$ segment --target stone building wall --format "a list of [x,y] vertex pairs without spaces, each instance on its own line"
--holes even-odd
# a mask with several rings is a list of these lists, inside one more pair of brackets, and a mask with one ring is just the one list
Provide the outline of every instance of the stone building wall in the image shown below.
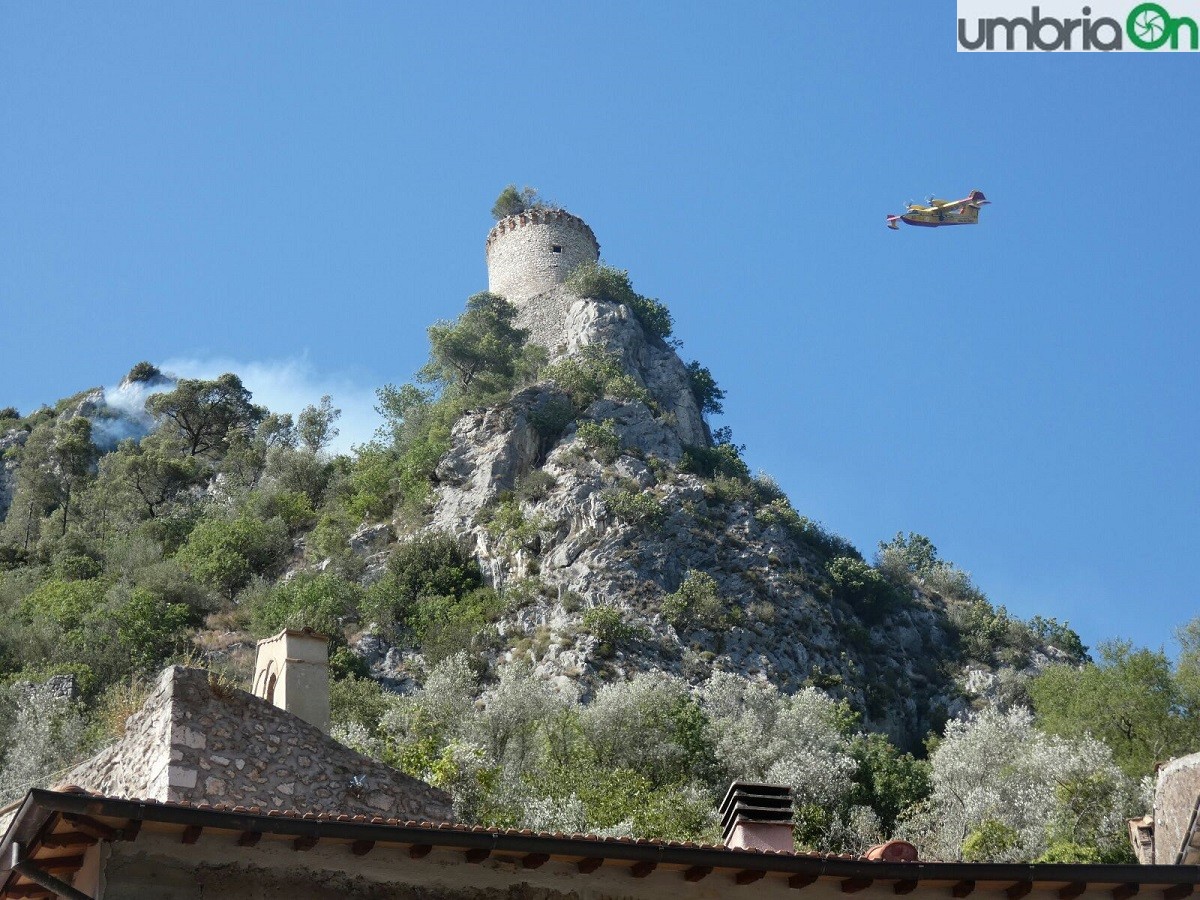
[[539,208],[502,219],[492,229],[487,237],[486,252],[490,292],[503,296],[516,305],[563,282],[569,273],[581,263],[598,261],[599,245],[590,227],[581,219],[563,210]]
[[173,666],[163,672],[153,694],[140,711],[130,718],[122,740],[72,771],[65,780],[82,788],[112,796],[192,803],[225,803],[281,809],[391,817],[408,820],[449,821],[453,815],[447,794],[345,747],[309,723],[243,691],[212,686],[206,671]]
[[1200,797],[1200,752],[1172,760],[1159,770],[1154,803],[1154,862],[1158,864],[1174,864],[1183,845],[1185,835]]

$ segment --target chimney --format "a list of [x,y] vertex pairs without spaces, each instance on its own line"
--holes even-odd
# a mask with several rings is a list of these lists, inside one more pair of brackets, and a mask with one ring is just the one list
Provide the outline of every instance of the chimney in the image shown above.
[[731,849],[755,849],[765,851],[794,852],[792,791],[786,786],[733,782],[720,805],[724,845]]
[[893,839],[881,844],[870,847],[865,854],[865,859],[888,862],[918,862],[918,849],[912,844],[906,841]]
[[327,732],[329,728],[330,712],[328,663],[328,638],[309,629],[285,630],[274,636],[258,641],[253,694]]

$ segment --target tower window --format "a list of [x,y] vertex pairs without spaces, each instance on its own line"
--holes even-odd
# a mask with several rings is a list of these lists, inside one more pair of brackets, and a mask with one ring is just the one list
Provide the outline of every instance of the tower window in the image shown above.
[[561,253],[563,248],[559,245],[552,245],[551,252],[556,253]]

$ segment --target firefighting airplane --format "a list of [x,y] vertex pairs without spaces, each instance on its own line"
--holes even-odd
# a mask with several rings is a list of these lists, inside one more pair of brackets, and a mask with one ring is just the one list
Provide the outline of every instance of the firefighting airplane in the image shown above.
[[887,225],[890,229],[899,230],[898,222],[902,221],[909,225],[931,227],[978,223],[981,206],[991,203],[980,190],[974,190],[965,198],[953,201],[930,198],[928,207],[909,202],[905,215],[887,215]]

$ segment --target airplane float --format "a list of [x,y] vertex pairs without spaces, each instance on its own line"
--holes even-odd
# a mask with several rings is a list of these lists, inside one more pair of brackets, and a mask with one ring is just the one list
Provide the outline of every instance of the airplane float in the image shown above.
[[905,215],[887,215],[887,225],[890,229],[899,230],[898,221],[914,226],[935,227],[978,223],[981,208],[990,202],[980,190],[974,190],[965,198],[953,201],[930,198],[926,207],[909,202]]

